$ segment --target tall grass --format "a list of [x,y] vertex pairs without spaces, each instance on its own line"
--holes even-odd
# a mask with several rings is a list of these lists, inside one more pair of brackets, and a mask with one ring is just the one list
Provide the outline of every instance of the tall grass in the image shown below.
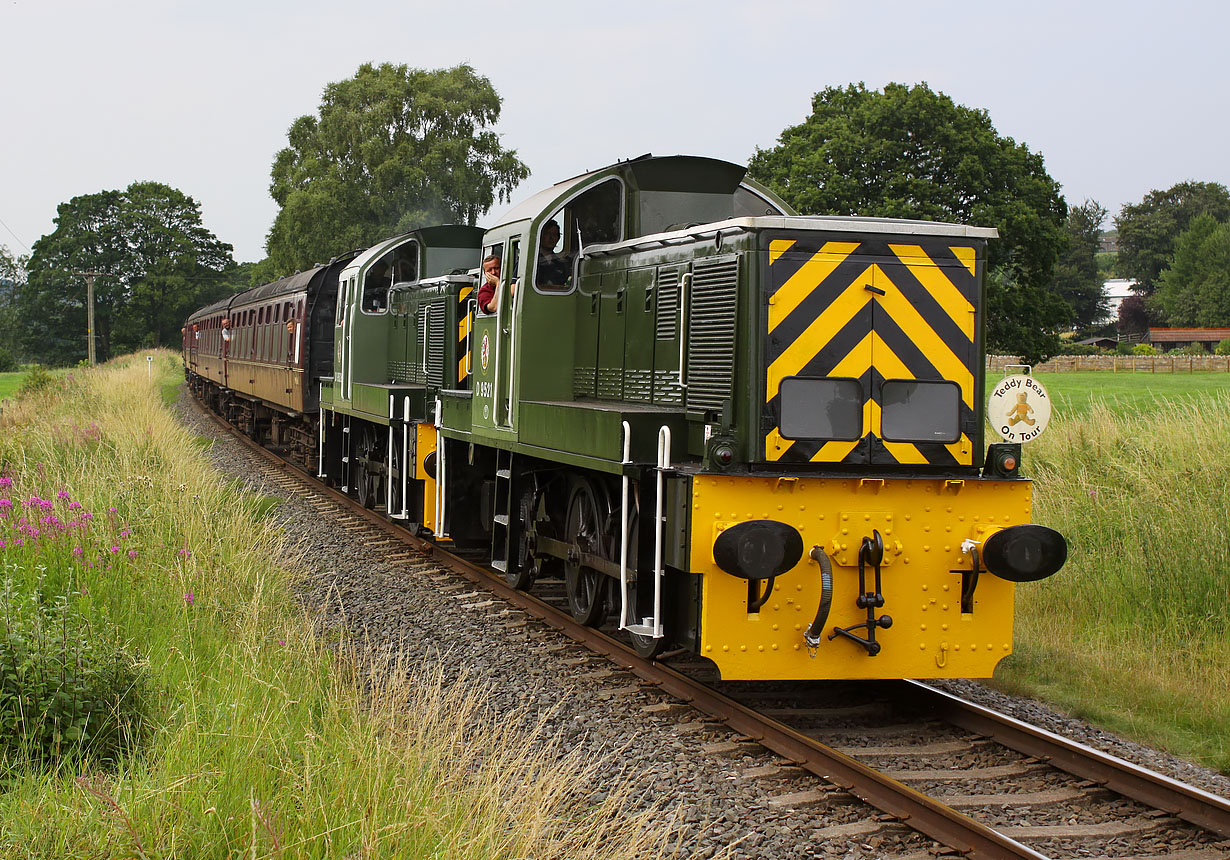
[[1038,693],[1115,728],[1230,770],[1230,412],[1230,396],[1224,392],[1203,398],[1175,401],[1143,414],[1116,411],[1113,403],[1095,402],[1087,417],[1054,424],[1025,454],[1035,482],[1034,520],[1059,529],[1071,541],[1070,561],[1058,576],[1018,589],[1018,652],[997,676],[1011,687]]
[[149,731],[135,753],[107,763],[84,754],[39,767],[8,762],[0,776],[0,857],[290,857],[577,858],[662,856],[675,838],[653,810],[633,811],[634,787],[603,785],[601,802],[587,792],[596,767],[534,735],[510,727],[525,721],[486,714],[481,686],[410,676],[397,664],[356,668],[320,643],[289,595],[290,565],[309,548],[286,546],[264,518],[260,500],[227,487],[210,471],[193,439],[165,408],[159,393],[180,371],[174,354],[159,352],[151,385],[143,356],[117,361],[8,407],[0,418],[0,469],[25,496],[56,499],[62,491],[93,517],[66,540],[31,541],[1,550],[19,587],[34,588],[38,575],[57,577],[55,586],[88,613],[106,620],[142,666],[153,696]]

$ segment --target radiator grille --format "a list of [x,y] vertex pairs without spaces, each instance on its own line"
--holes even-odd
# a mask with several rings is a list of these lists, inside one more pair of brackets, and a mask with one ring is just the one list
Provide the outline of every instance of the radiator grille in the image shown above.
[[597,394],[598,398],[622,399],[623,368],[599,368],[597,372]]
[[429,305],[426,309],[427,324],[426,355],[426,383],[431,386],[438,387],[443,387],[444,355],[446,346],[444,305],[440,302],[436,302]]
[[678,381],[677,372],[673,370],[665,371],[658,370],[654,372],[653,383],[654,387],[653,402],[664,404],[681,404],[683,390]]
[[731,394],[734,365],[738,277],[738,257],[731,256],[699,261],[695,264],[689,300],[687,362],[687,382],[686,405],[689,410],[720,410]]
[[679,288],[679,274],[677,269],[659,269],[657,274],[655,331],[657,340],[673,340],[677,335]]
[[403,361],[397,361],[391,360],[388,364],[388,373],[390,381],[397,382],[412,382],[414,372],[410,363]]
[[591,366],[578,366],[574,368],[574,377],[573,394],[575,398],[588,397],[593,397],[595,393],[595,367]]
[[624,370],[624,398],[630,401],[647,401],[651,400],[652,371],[645,369]]

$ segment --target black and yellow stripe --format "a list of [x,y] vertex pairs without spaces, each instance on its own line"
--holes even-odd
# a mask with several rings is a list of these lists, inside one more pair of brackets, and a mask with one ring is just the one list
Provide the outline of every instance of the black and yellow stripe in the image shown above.
[[[977,434],[976,381],[978,357],[975,321],[980,299],[977,248],[933,237],[870,238],[862,241],[826,241],[812,233],[771,239],[767,250],[766,377],[764,420],[765,457],[767,461],[866,464],[969,465],[972,461],[972,440]],[[813,378],[833,377],[858,379],[863,390],[862,437],[853,441],[782,438],[780,390],[781,380],[794,376]],[[884,380],[949,380],[960,386],[960,439],[954,443],[884,441],[881,430],[880,393]]]
[[458,360],[457,372],[458,388],[468,388],[467,381],[471,371],[471,360],[469,339],[472,331],[473,317],[468,302],[470,297],[475,292],[473,287],[465,286],[459,290],[457,315],[458,323],[458,340],[456,353]]

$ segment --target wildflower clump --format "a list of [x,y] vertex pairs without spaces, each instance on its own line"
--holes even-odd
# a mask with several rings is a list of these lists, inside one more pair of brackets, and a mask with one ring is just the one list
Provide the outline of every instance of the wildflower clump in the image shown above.
[[0,760],[10,765],[26,762],[43,762],[87,755],[95,761],[113,761],[133,746],[142,733],[146,712],[147,692],[144,672],[140,664],[115,643],[113,631],[98,622],[88,622],[78,601],[66,594],[46,602],[40,595],[19,593],[9,577],[0,590]]
[[113,514],[101,523],[65,489],[49,494],[19,492],[12,475],[0,475],[0,761],[8,765],[85,757],[105,761],[113,760],[138,740],[146,719],[147,685],[144,667],[121,642],[103,604],[122,590],[120,581],[110,594],[86,576],[97,566],[107,568],[130,533]]

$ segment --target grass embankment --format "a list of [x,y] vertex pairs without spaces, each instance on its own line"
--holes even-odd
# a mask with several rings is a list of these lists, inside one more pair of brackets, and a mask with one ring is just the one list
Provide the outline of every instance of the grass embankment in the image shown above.
[[[0,856],[73,858],[352,857],[656,857],[664,840],[645,815],[621,819],[617,813],[630,788],[602,786],[609,799],[596,806],[574,793],[587,765],[508,729],[483,713],[481,689],[372,669],[362,671],[363,695],[351,668],[316,639],[289,594],[285,562],[306,548],[285,547],[262,514],[261,500],[227,486],[206,466],[199,445],[163,405],[181,375],[175,355],[158,352],[151,386],[143,354],[83,373],[39,396],[9,404],[0,419],[0,471],[10,482],[0,492],[9,501],[0,556],[13,605],[53,604],[49,618],[64,610],[78,620],[59,645],[125,654],[145,721],[119,719],[122,744],[81,754],[70,751],[79,728],[90,738],[101,712],[40,734],[38,713],[11,718],[55,753],[36,764],[8,750],[0,759]],[[93,702],[81,686],[50,697],[76,707]],[[30,653],[29,637],[6,645],[9,653]],[[0,645],[14,627],[0,617]]]
[[[1216,393],[1160,399],[1137,380],[1135,389],[1112,391],[1112,399],[1072,397],[1089,403],[1087,412],[1056,418],[1048,432],[1027,447],[1025,467],[1035,480],[1034,520],[1061,530],[1072,547],[1066,568],[1053,578],[1018,588],[1017,653],[1002,665],[996,677],[1002,686],[1052,701],[1113,730],[1161,746],[1230,773],[1230,508],[1230,399],[1224,374]],[[1097,378],[1099,394],[1108,391],[1110,374],[1088,374]],[[1046,376],[1053,398],[1063,387],[1051,383],[1066,373]]]
[[[1230,391],[1230,373],[1221,372],[1187,373],[1115,373],[1108,372],[1039,373],[1035,376],[1046,388],[1052,399],[1055,418],[1064,417],[1088,416],[1095,403],[1104,404],[1114,412],[1122,414],[1136,414],[1155,411],[1177,401],[1195,398],[1201,399]],[[984,400],[1001,375],[987,373]]]

